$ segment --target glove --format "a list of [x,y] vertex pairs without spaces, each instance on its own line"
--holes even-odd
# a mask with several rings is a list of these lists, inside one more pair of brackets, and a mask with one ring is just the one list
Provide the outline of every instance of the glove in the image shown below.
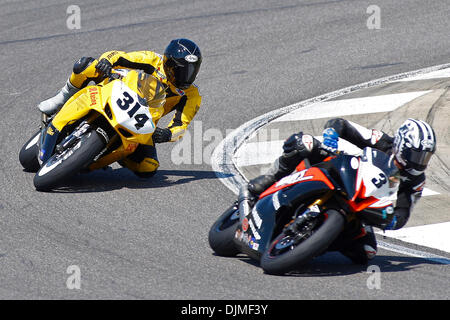
[[112,65],[106,58],[102,58],[97,64],[95,68],[101,73],[102,73],[103,76],[108,77],[111,75]]
[[283,152],[286,154],[290,154],[290,153],[304,149],[303,143],[302,140],[302,134],[293,134],[284,142],[283,147]]
[[170,141],[172,137],[172,134],[169,128],[162,129],[158,127],[157,126],[152,136],[154,144],[155,143],[162,143]]
[[339,135],[338,134],[333,128],[326,128],[323,132],[323,141],[321,147],[323,149],[334,153],[335,152],[337,151]]

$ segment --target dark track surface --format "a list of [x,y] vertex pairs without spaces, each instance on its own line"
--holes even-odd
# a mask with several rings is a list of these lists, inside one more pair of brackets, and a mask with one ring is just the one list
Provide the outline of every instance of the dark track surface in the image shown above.
[[[201,164],[174,164],[171,144],[159,145],[160,172],[150,180],[139,179],[125,169],[102,171],[76,177],[72,182],[73,188],[59,192],[37,193],[32,186],[33,174],[23,172],[17,155],[23,143],[38,129],[39,121],[36,104],[51,95],[64,84],[75,61],[83,56],[97,57],[103,52],[115,49],[124,51],[151,50],[162,53],[171,38],[187,37],[197,42],[205,56],[197,82],[204,101],[196,120],[201,121],[203,132],[213,127],[223,133],[263,113],[327,92],[380,77],[450,62],[450,45],[448,38],[450,7],[448,0],[421,1],[417,0],[379,1],[382,21],[381,30],[369,30],[366,26],[368,1],[238,1],[126,1],[78,2],[81,9],[81,30],[69,30],[66,25],[68,3],[57,1],[3,1],[0,16],[0,58],[2,69],[0,143],[2,152],[0,170],[0,298],[163,299],[390,299],[449,299],[449,279],[448,266],[380,249],[374,263],[382,270],[380,290],[368,290],[366,268],[352,265],[346,258],[332,254],[322,257],[307,267],[306,273],[283,278],[264,275],[261,269],[245,257],[230,259],[213,256],[207,241],[208,228],[235,197],[216,177],[205,156]],[[81,290],[66,289],[67,269],[72,264],[81,268]],[[212,142],[204,141],[203,150]]]

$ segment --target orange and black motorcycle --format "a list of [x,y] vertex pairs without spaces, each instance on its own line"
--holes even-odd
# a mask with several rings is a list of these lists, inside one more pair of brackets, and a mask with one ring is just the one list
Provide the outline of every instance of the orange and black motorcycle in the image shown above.
[[365,148],[360,156],[341,154],[332,155],[320,163],[311,166],[307,160],[301,162],[294,172],[275,183],[261,195],[253,207],[244,205],[245,201],[236,202],[220,216],[210,229],[209,236],[209,244],[216,254],[223,256],[232,256],[243,253],[258,261],[267,274],[282,274],[293,271],[313,258],[326,252],[343,231],[346,225],[358,220],[366,225],[387,225],[392,221],[394,209],[391,196],[397,191],[399,182],[399,172],[393,161],[393,157],[373,148]]

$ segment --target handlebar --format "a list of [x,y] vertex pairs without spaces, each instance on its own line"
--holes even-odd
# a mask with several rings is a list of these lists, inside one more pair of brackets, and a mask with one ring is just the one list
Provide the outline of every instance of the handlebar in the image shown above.
[[120,74],[111,72],[109,76],[108,76],[110,81],[117,80],[117,79],[121,79],[123,78]]

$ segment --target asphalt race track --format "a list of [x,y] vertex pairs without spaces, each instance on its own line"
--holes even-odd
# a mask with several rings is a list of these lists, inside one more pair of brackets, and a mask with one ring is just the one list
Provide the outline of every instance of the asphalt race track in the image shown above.
[[[286,277],[266,276],[257,265],[243,256],[236,258],[222,258],[214,255],[208,245],[207,237],[210,226],[235,198],[235,194],[219,181],[210,164],[211,151],[229,131],[262,114],[322,94],[356,84],[391,75],[450,62],[450,43],[448,39],[450,8],[449,0],[378,0],[374,2],[381,10],[381,29],[369,29],[367,8],[375,1],[342,0],[232,1],[143,1],[79,1],[80,29],[69,29],[67,8],[74,3],[67,1],[20,1],[2,0],[0,17],[0,58],[2,69],[0,139],[1,153],[0,172],[0,299],[397,299],[450,299],[450,276],[448,264],[381,249],[372,264],[381,270],[379,286],[375,288],[367,283],[372,273],[365,267],[353,265],[344,256],[328,254],[315,260],[301,273]],[[161,53],[172,38],[189,37],[200,46],[204,57],[197,83],[203,98],[202,106],[190,129],[190,152],[181,154],[176,144],[158,145],[158,155],[161,165],[159,172],[150,180],[139,179],[127,170],[115,165],[110,169],[77,176],[66,189],[48,193],[35,192],[33,185],[33,174],[22,171],[17,155],[23,143],[38,129],[40,116],[35,105],[62,87],[70,73],[74,62],[83,56],[99,57],[103,52],[115,49],[127,51],[152,50]],[[69,266],[77,266],[81,276],[80,289],[69,289],[66,284],[72,270]],[[448,214],[450,206],[445,203],[435,209]],[[214,141],[208,133],[216,132]],[[442,256],[447,253],[429,251]]]

